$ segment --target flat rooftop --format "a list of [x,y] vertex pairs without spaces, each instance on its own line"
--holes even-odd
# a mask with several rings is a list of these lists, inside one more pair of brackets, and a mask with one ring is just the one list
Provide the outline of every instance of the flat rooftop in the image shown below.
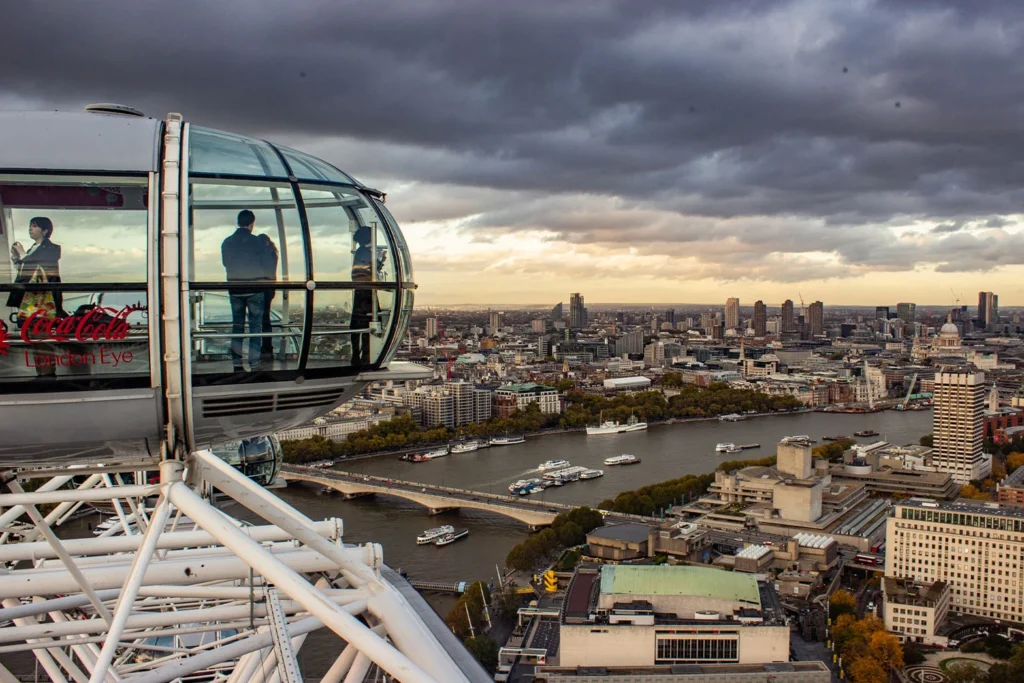
[[929,498],[911,498],[903,500],[894,503],[894,508],[902,507],[925,510],[938,510],[946,512],[955,512],[965,514],[986,515],[1024,520],[1024,508],[1001,506],[996,503],[981,501],[968,502],[964,499],[959,499],[951,502],[934,500]]
[[601,595],[685,595],[748,603],[760,607],[761,601],[757,581],[750,575],[697,566],[654,566],[606,565],[601,568]]

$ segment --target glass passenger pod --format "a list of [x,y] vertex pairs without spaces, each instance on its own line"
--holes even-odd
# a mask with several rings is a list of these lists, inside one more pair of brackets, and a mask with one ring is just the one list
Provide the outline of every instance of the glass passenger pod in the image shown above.
[[[165,190],[159,164],[164,156],[164,126],[160,121],[94,114],[0,114],[0,414],[0,463],[92,460],[153,449],[174,411],[161,392],[169,372],[182,372],[185,436],[189,449],[260,435],[309,420],[347,399],[391,360],[408,324],[413,288],[408,248],[380,196],[325,162],[298,151],[223,132],[184,125],[179,206],[181,258],[181,363],[170,363],[164,353],[159,245],[168,207],[155,200]],[[254,227],[238,225],[241,213]]]
[[262,486],[270,486],[278,475],[283,458],[282,447],[277,437],[272,435],[246,438],[216,445],[211,449],[213,453]]

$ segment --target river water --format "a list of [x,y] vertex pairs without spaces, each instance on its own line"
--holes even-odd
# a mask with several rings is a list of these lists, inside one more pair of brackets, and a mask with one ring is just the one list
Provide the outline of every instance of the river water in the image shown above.
[[[593,506],[619,492],[686,475],[710,472],[722,461],[773,456],[775,445],[783,436],[805,434],[817,440],[826,435],[848,434],[873,428],[880,436],[858,440],[865,443],[883,439],[897,444],[916,443],[921,436],[931,432],[931,411],[887,411],[873,414],[843,414],[809,413],[758,417],[739,422],[699,421],[653,426],[646,431],[614,435],[588,436],[581,431],[526,439],[525,444],[488,448],[420,463],[401,461],[395,456],[382,456],[339,463],[335,469],[494,493],[506,493],[509,482],[538,475],[536,466],[547,460],[564,459],[575,465],[604,469],[605,477],[550,488],[534,497],[552,501]],[[321,495],[312,487],[296,485],[276,493],[316,520],[335,515],[345,520],[345,541],[353,543],[371,541],[383,544],[385,561],[392,567],[405,569],[415,580],[456,580],[495,579],[495,564],[503,561],[509,549],[528,535],[526,526],[514,520],[482,511],[466,510],[429,517],[423,507],[399,498],[383,496],[346,501],[336,495]],[[445,548],[415,545],[415,538],[423,529],[444,524],[470,529],[469,537]],[[738,444],[760,443],[763,447],[734,454],[715,454],[715,444],[728,441]],[[605,467],[604,458],[629,452],[642,459],[641,464],[623,467]]]

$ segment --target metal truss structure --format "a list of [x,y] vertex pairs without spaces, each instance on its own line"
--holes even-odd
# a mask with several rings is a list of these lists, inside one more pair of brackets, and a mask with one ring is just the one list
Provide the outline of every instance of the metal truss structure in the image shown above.
[[[159,481],[146,484],[141,471],[127,484],[118,472],[133,471],[131,466],[2,472],[8,493],[0,493],[0,588],[0,662],[10,653],[31,652],[42,670],[56,683],[168,683],[172,681],[223,681],[229,683],[285,683],[301,680],[295,656],[311,632],[329,628],[344,642],[323,683],[360,682],[375,665],[384,679],[409,683],[469,683],[470,679],[399,591],[381,576],[382,552],[379,545],[344,546],[340,518],[314,522],[206,450],[182,459],[165,458],[159,465]],[[119,521],[94,537],[61,539],[54,530],[84,504],[110,505]],[[267,522],[262,525],[243,525],[209,503],[213,491],[226,495]],[[17,678],[1,663],[0,683],[13,683]]]

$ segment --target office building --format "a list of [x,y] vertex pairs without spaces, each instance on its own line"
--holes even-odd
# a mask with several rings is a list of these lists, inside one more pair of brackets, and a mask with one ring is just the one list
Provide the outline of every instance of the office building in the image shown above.
[[913,330],[916,319],[916,304],[903,302],[897,304],[897,318],[903,321],[908,330]]
[[767,332],[767,310],[763,301],[759,300],[754,303],[753,328],[755,337],[764,337]]
[[531,330],[535,333],[540,334],[544,334],[547,328],[547,320],[540,318],[531,320]]
[[888,320],[889,316],[890,310],[888,306],[877,306],[875,313],[875,320]]
[[489,327],[492,333],[497,331],[504,325],[503,316],[504,316],[503,312],[491,311],[489,314]]
[[560,302],[552,308],[551,315],[551,320],[555,323],[560,323],[564,322],[564,311],[562,302]]
[[644,362],[647,367],[660,367],[664,365],[665,359],[665,345],[661,342],[654,342],[647,345],[644,351]]
[[730,330],[734,330],[739,328],[739,298],[732,297],[727,299],[725,307],[725,329]]
[[457,427],[477,422],[475,411],[476,407],[474,392],[475,388],[473,384],[465,381],[445,383],[445,390],[453,397],[453,416],[454,426]]
[[493,412],[495,417],[505,418],[509,417],[517,410],[526,410],[530,403],[538,403],[541,413],[550,414],[557,414],[561,412],[560,398],[557,390],[547,385],[529,384],[514,384],[502,386],[494,391],[494,405]]
[[816,301],[808,306],[808,325],[811,338],[815,338],[824,335],[824,321],[823,302]]
[[473,392],[474,402],[474,422],[482,422],[491,419],[493,412],[493,391],[482,387],[476,387]]
[[977,315],[979,327],[987,331],[994,331],[995,327],[999,323],[998,306],[998,296],[990,292],[979,292],[978,315]]
[[1011,622],[1024,622],[1024,591],[1021,587],[1020,559],[1024,552],[1024,510],[980,501],[939,502],[923,498],[914,498],[894,502],[893,511],[887,522],[885,576],[912,580],[921,584],[945,582],[950,588],[949,609],[954,612]]
[[948,638],[937,635],[938,627],[945,621],[948,614],[950,599],[950,586],[943,581],[922,584],[909,579],[885,577],[882,582],[884,623],[886,630],[895,633],[903,642],[914,642],[926,645],[944,646],[948,645]]
[[675,309],[668,309],[664,315],[664,321],[670,324],[674,327],[676,323],[676,314]]
[[719,663],[758,664],[789,661],[789,626],[773,585],[757,580],[754,575],[696,566],[608,565],[597,567],[581,565],[570,582],[563,605],[559,630],[559,667],[646,667],[694,663],[708,664]]
[[413,409],[421,427],[431,428],[444,426],[450,428],[455,428],[455,419],[454,396],[438,387],[421,387],[404,396],[404,404]]
[[425,334],[427,339],[430,340],[437,338],[439,335],[439,321],[437,316],[427,316],[425,324]]
[[783,333],[791,333],[796,331],[796,323],[794,313],[794,305],[792,300],[787,299],[782,305],[781,324]]
[[587,327],[587,312],[584,303],[584,298],[582,294],[573,292],[570,296],[570,328],[575,329],[582,329]]
[[639,327],[629,332],[625,333],[620,337],[616,355],[620,356],[624,354],[635,355],[640,355],[644,353],[644,329]]
[[984,373],[965,370],[945,369],[936,373],[934,387],[933,431],[934,445],[934,463],[939,472],[947,472],[958,482],[964,484],[974,480],[980,480],[991,474],[991,459],[983,453],[985,380]]

